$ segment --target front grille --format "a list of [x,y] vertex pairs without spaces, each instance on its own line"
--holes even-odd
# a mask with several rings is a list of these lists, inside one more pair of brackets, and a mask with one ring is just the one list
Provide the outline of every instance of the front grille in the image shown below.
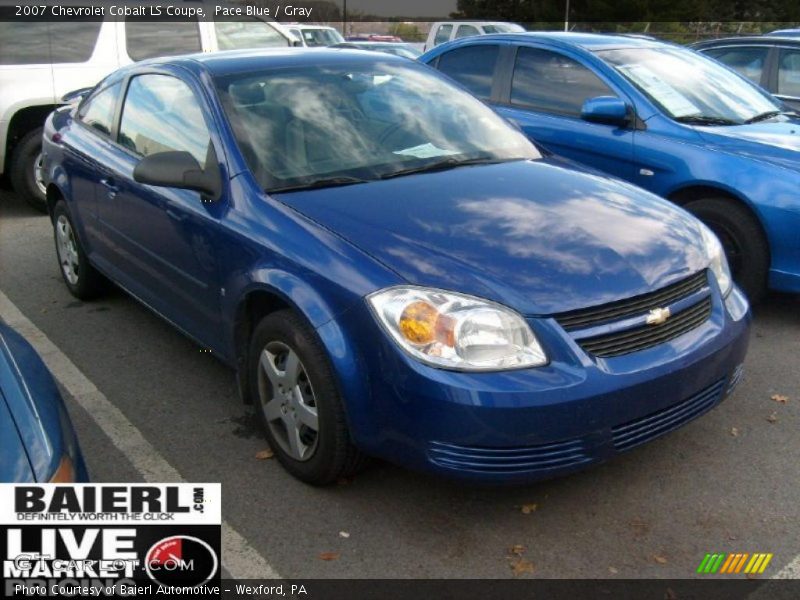
[[432,442],[429,451],[430,458],[434,463],[447,468],[469,471],[504,473],[539,471],[573,466],[588,462],[592,459],[587,455],[585,446],[581,440],[571,440],[567,441],[533,446],[502,448],[493,448],[462,446],[440,442]]
[[701,290],[707,283],[707,274],[704,270],[669,286],[653,292],[599,306],[567,312],[556,316],[557,322],[567,331],[587,328],[610,321],[647,313],[651,309],[667,306],[674,302]]
[[723,379],[702,390],[689,398],[678,404],[622,425],[612,428],[612,436],[615,449],[619,451],[627,450],[644,443],[680,427],[708,410],[718,402],[725,383]]
[[708,319],[711,313],[712,304],[710,296],[684,310],[673,315],[663,325],[647,325],[618,331],[613,333],[580,340],[578,342],[585,351],[599,358],[607,358],[620,356],[649,348],[676,338],[696,328]]

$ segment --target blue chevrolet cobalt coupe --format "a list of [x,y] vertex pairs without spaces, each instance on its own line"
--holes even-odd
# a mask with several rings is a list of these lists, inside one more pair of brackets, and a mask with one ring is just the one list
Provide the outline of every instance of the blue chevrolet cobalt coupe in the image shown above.
[[110,279],[236,369],[243,398],[257,407],[269,441],[284,467],[303,481],[323,485],[355,471],[369,454],[422,470],[487,481],[527,481],[569,472],[608,458],[683,425],[720,402],[741,378],[750,321],[748,304],[732,280],[719,240],[694,217],[658,197],[601,175],[584,173],[542,156],[526,137],[480,102],[428,67],[397,57],[348,50],[288,51],[223,54],[164,59],[128,67],[106,78],[75,107],[60,108],[48,119],[44,141],[47,193],[60,270],[70,291],[81,300],[94,297]]
[[744,77],[691,50],[655,40],[619,36],[572,33],[525,33],[467,38],[437,47],[419,59],[436,67],[494,106],[501,115],[515,121],[531,138],[548,150],[631,182],[674,202],[703,220],[720,237],[736,282],[756,302],[767,288],[800,294],[800,120],[786,105]]

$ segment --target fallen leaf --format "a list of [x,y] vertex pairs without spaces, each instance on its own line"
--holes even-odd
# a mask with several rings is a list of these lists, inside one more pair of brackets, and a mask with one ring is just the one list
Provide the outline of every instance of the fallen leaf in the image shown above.
[[773,394],[770,399],[776,402],[785,404],[787,403],[789,399],[787,396],[779,394]]
[[530,503],[528,504],[523,504],[521,507],[521,512],[524,514],[531,514],[531,513],[536,511],[538,507],[538,504],[534,503]]
[[678,600],[678,596],[676,592],[672,589],[671,588],[667,588],[664,595],[664,600]]
[[274,457],[274,452],[270,449],[266,449],[256,453],[255,458],[259,460],[265,460],[270,459]]
[[730,431],[730,435],[734,437],[736,437],[739,435],[739,431],[738,428],[734,427],[732,427]]
[[319,558],[324,561],[331,561],[336,560],[339,558],[339,554],[335,552],[323,552],[319,554]]
[[518,544],[511,546],[508,551],[510,555],[521,556],[526,552],[526,547],[523,545]]
[[613,574],[617,574],[619,573],[618,569],[617,569],[614,567],[609,566],[608,569],[609,573]]
[[535,565],[532,562],[520,557],[515,559],[510,562],[510,567],[514,576],[518,576],[527,573],[533,573],[535,569]]
[[668,563],[668,559],[662,555],[655,554],[654,556],[653,554],[653,558],[657,563],[662,564],[666,564]]
[[775,423],[778,421],[778,417],[776,412],[773,412],[766,420],[771,423]]
[[348,538],[350,537],[350,533],[345,531],[340,531],[339,534],[340,537],[344,538]]

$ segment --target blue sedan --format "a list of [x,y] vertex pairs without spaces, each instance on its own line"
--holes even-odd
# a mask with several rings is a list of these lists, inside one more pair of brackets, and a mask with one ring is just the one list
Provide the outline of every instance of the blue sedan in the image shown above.
[[708,228],[676,206],[627,184],[544,157],[526,137],[476,99],[425,66],[397,57],[347,50],[285,51],[179,57],[133,65],[106,78],[76,107],[59,108],[47,121],[44,142],[47,194],[60,271],[69,290],[81,300],[97,296],[109,278],[235,368],[243,399],[256,407],[271,446],[286,469],[303,481],[321,485],[356,471],[369,454],[422,470],[487,481],[529,481],[582,468],[671,431],[713,407],[731,392],[741,376],[750,323],[748,303],[733,282],[720,242]]
[[468,38],[435,48],[419,59],[439,69],[496,108],[500,114],[516,122],[531,138],[552,152],[629,181],[678,204],[702,219],[720,237],[736,281],[753,301],[759,299],[767,287],[786,292],[800,293],[800,120],[783,103],[738,74],[691,50],[654,40],[619,36],[563,33],[532,33]]
[[48,483],[87,482],[87,471],[70,420],[55,382],[43,362],[28,343],[15,331],[0,321],[0,483],[22,483],[33,482]]

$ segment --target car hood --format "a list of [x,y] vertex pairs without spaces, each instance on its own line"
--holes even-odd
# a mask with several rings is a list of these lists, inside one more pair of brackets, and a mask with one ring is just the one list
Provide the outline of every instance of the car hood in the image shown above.
[[607,177],[577,171],[543,161],[518,161],[493,165],[467,166],[440,172],[413,175],[363,184],[279,194],[275,197],[325,227],[331,229],[399,274],[406,282],[472,294],[506,304],[527,315],[551,314],[616,300],[656,289],[704,268],[707,262],[696,220],[682,210],[643,190]]
[[35,481],[27,454],[1,390],[0,391],[0,482],[31,482]]
[[794,170],[800,170],[800,119],[786,117],[782,117],[780,121],[774,121],[726,127],[708,127],[696,128],[705,143],[714,145],[722,149],[763,161],[767,161]]

